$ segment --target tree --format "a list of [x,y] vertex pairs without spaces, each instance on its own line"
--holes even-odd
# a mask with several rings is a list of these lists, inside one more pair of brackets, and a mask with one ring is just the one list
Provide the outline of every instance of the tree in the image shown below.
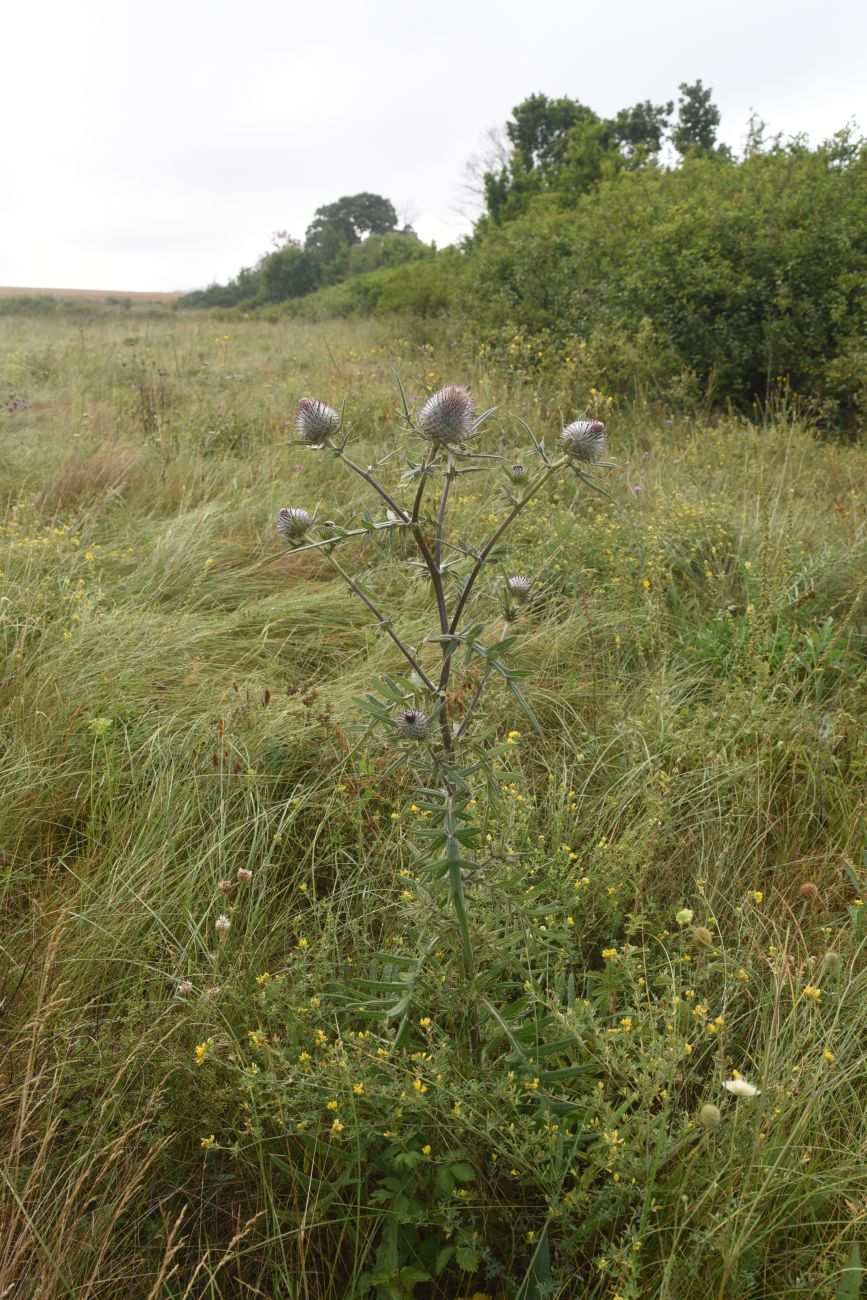
[[291,298],[301,297],[313,291],[318,285],[320,278],[320,269],[316,258],[308,251],[303,249],[294,241],[265,256],[262,262],[262,278],[265,295],[268,301],[275,303]]
[[578,101],[567,98],[550,99],[543,94],[534,94],[513,109],[512,118],[506,125],[506,132],[515,152],[514,163],[525,171],[557,165],[562,159],[570,131],[578,122],[598,121],[597,115]]
[[306,233],[305,246],[308,250],[319,252],[334,246],[336,236],[339,243],[350,246],[361,241],[364,236],[370,234],[385,234],[397,229],[397,213],[391,201],[379,195],[365,192],[354,195],[345,196],[332,203],[324,205],[317,209],[312,222]]
[[705,89],[700,79],[693,84],[681,83],[679,87],[678,115],[677,122],[671,134],[671,141],[675,149],[684,157],[689,153],[696,155],[729,154],[725,146],[717,147],[716,135],[720,120],[720,111],[711,100],[712,88]]
[[613,138],[626,159],[640,161],[659,153],[674,107],[673,100],[661,105],[646,100],[631,107],[620,110],[611,123]]

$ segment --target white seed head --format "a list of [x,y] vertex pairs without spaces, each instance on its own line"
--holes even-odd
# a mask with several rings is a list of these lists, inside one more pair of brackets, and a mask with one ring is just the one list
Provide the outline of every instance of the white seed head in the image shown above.
[[519,574],[511,576],[507,579],[506,586],[509,594],[519,603],[524,603],[529,599],[532,589],[532,585],[529,579],[524,575]]
[[296,411],[296,429],[300,440],[311,446],[321,445],[330,434],[334,433],[339,429],[341,420],[340,414],[328,404],[317,399],[305,398],[299,401]]
[[472,433],[476,412],[473,396],[467,388],[451,384],[439,391],[426,400],[419,414],[419,427],[422,433],[433,441],[445,444],[460,444]]
[[228,916],[224,914],[219,914],[215,923],[215,927],[218,933],[222,935],[228,932],[231,926],[231,922]]
[[418,710],[409,708],[398,714],[395,720],[396,729],[401,738],[412,740],[422,740],[426,738],[429,732],[429,720],[426,714]]
[[736,1078],[734,1079],[725,1081],[724,1086],[729,1092],[738,1097],[751,1098],[760,1094],[761,1090],[743,1078]]
[[562,436],[567,454],[580,461],[591,464],[597,462],[604,452],[606,443],[604,424],[597,420],[580,419],[563,428]]
[[310,515],[304,508],[284,507],[279,512],[277,527],[278,535],[287,541],[292,542],[300,540],[307,532],[311,523]]

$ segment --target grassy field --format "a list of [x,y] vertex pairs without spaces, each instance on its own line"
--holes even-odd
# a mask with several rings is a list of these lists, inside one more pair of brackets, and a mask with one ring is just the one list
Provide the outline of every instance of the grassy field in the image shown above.
[[[480,407],[500,408],[482,434],[482,449],[531,464],[533,453],[518,417],[556,444],[563,394],[506,383],[448,344],[380,323],[272,324],[138,312],[0,316],[0,484],[2,1026],[0,1297],[152,1300],[335,1297],[608,1300],[859,1296],[867,1214],[867,986],[864,909],[867,692],[867,447],[822,444],[783,411],[759,427],[733,419],[704,424],[603,403],[615,468],[600,474],[611,501],[557,478],[522,517],[472,609],[492,640],[502,631],[501,572],[528,574],[537,596],[510,628],[532,673],[521,686],[543,729],[537,736],[510,694],[492,685],[479,713],[498,765],[493,789],[476,792],[485,866],[467,885],[477,974],[468,985],[450,909],[423,870],[425,802],[357,703],[381,676],[404,671],[397,650],[317,551],[290,555],[274,531],[279,507],[298,506],[343,525],[385,507],[332,456],[291,444],[293,408],[303,395],[345,405],[362,466],[391,451],[382,476],[403,502],[402,457],[418,451],[401,427],[395,369],[415,401],[446,383],[471,383]],[[432,590],[401,542],[352,541],[340,555],[429,664]],[[449,504],[456,534],[478,544],[502,517],[501,470],[460,479]],[[451,679],[456,702],[474,691],[475,668],[460,666]],[[393,990],[406,992],[403,1018],[386,1014]],[[760,1091],[737,1096],[738,1077]]]
[[43,297],[64,300],[77,300],[100,303],[119,301],[142,304],[152,303],[171,304],[183,295],[179,292],[122,291],[114,290],[42,288],[0,286],[0,299],[38,298]]

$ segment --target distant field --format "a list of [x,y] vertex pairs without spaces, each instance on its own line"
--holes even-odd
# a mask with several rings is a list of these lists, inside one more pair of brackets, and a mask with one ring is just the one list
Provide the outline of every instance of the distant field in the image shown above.
[[0,287],[0,298],[38,296],[49,296],[61,299],[72,298],[97,301],[101,301],[107,298],[128,299],[139,302],[173,303],[181,297],[180,293],[141,292],[106,289],[76,289],[54,288],[14,287]]

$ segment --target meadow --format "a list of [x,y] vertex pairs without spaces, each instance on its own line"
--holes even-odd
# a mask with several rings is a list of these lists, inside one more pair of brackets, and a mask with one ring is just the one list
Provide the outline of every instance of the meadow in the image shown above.
[[[573,376],[534,378],[459,346],[442,322],[249,320],[137,307],[0,314],[0,497],[2,1022],[0,1296],[36,1300],[338,1299],[667,1300],[856,1299],[861,1291],[867,1203],[867,967],[865,963],[867,651],[867,447],[820,439],[783,400],[751,422],[622,403],[589,387],[579,400],[607,423],[612,460],[601,497],[564,474],[523,513],[473,608],[492,634],[511,634],[532,673],[521,684],[540,733],[509,692],[493,684],[478,710],[495,758],[495,787],[476,794],[485,864],[468,885],[476,976],[468,983],[453,918],[419,865],[429,809],[360,705],[377,680],[404,673],[398,650],[316,550],[290,554],[274,529],[280,507],[301,507],[345,526],[385,508],[332,457],[293,442],[295,404],[307,395],[344,407],[362,466],[393,453],[380,472],[400,500],[407,444],[395,371],[414,404],[449,382],[471,384],[480,409],[497,407],[479,442],[509,464],[534,458],[522,420],[550,447],[578,413]],[[344,562],[426,657],[432,592],[402,542],[370,535],[343,548]],[[499,464],[459,481],[449,505],[457,534],[478,545],[502,518]],[[503,571],[529,575],[536,596],[508,626],[497,594]],[[472,695],[476,670],[461,663],[450,684],[456,700]]]

